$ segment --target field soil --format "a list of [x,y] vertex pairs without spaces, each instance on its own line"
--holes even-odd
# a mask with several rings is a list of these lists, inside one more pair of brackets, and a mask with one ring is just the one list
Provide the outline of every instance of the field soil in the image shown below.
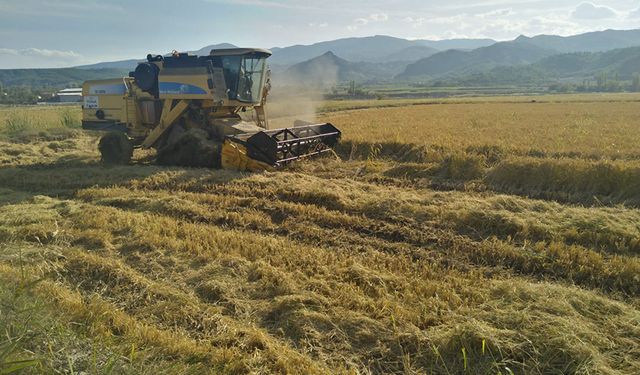
[[438,103],[385,101],[328,103],[315,109],[319,121],[330,121],[343,131],[343,141],[331,156],[296,163],[278,172],[257,173],[156,166],[152,153],[136,151],[132,165],[111,167],[100,164],[97,135],[78,130],[79,109],[18,108],[0,109],[0,329],[0,371],[21,367],[27,373],[139,373],[448,374],[639,374],[640,366],[640,96],[587,96],[471,99]]

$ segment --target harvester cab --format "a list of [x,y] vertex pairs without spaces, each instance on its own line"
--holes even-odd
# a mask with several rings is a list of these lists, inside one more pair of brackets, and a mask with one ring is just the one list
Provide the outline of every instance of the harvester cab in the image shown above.
[[196,56],[175,52],[167,56],[151,55],[126,77],[119,79],[88,81],[83,84],[83,128],[110,132],[102,137],[99,146],[103,161],[110,163],[126,163],[131,159],[134,148],[153,148],[157,150],[157,159],[160,164],[218,167],[242,170],[270,170],[301,158],[329,151],[338,141],[341,135],[340,131],[331,124],[309,124],[282,129],[269,129],[266,104],[271,84],[266,60],[272,52],[262,49],[237,48],[214,50],[207,56]]

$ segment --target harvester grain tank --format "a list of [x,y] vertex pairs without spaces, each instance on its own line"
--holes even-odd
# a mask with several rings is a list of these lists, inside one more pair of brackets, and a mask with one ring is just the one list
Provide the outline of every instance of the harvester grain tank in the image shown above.
[[99,147],[103,161],[110,163],[129,163],[135,148],[156,149],[158,162],[163,164],[218,167],[241,170],[270,170],[298,159],[327,152],[340,140],[341,132],[330,123],[308,124],[281,129],[269,129],[266,106],[270,85],[269,73],[266,61],[272,52],[262,49],[235,48],[210,51],[208,56],[197,56],[175,52],[169,56],[151,55],[126,77],[117,79],[88,81],[83,84],[83,128],[109,132],[100,139]]

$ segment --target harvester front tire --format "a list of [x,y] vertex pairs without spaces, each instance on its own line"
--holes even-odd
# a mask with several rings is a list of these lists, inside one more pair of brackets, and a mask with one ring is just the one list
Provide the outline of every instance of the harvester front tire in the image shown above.
[[101,161],[106,164],[115,165],[125,165],[129,163],[133,155],[133,144],[126,134],[119,132],[110,132],[103,136],[100,140],[98,147],[101,154]]

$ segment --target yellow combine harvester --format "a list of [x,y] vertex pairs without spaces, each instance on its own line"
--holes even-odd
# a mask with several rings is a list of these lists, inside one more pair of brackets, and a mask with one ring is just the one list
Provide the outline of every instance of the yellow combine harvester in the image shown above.
[[266,49],[235,49],[213,50],[208,56],[196,56],[175,52],[168,57],[147,55],[147,62],[140,63],[128,78],[88,81],[83,84],[83,129],[109,131],[100,140],[99,147],[104,163],[126,164],[130,161],[134,148],[157,149],[157,161],[162,164],[211,167],[253,171],[273,169],[297,159],[329,151],[339,140],[341,132],[330,123],[308,124],[282,129],[269,129],[266,108],[266,101],[270,86],[266,60],[272,53]]

